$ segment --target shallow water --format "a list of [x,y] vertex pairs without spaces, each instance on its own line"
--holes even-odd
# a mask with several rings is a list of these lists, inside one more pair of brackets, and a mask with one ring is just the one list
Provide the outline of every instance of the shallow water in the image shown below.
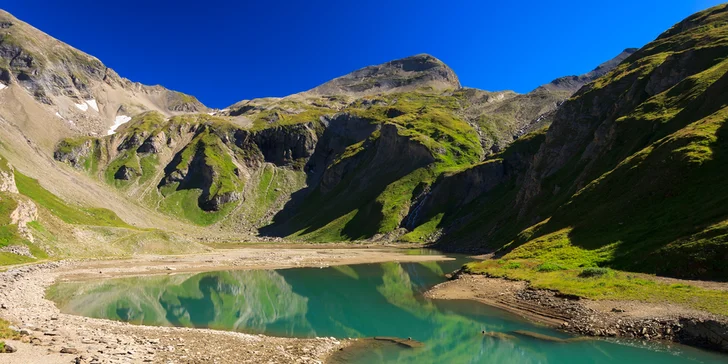
[[[659,363],[663,364],[688,362],[727,363],[728,356],[680,346],[652,345],[648,347],[639,342],[623,344],[601,340],[569,342],[552,342],[516,335],[514,330],[527,330],[560,338],[570,338],[566,334],[530,323],[506,312],[470,301],[444,301],[423,299],[422,293],[432,286],[445,280],[444,274],[458,268],[464,260],[455,261],[370,264],[322,268],[213,272],[196,274],[114,279],[94,282],[64,283],[51,287],[49,294],[63,312],[149,325],[208,328],[293,337],[314,337],[361,338],[379,336],[410,338],[424,343],[424,347],[413,349],[393,344],[380,343],[345,350],[337,354],[335,361],[350,363],[438,362],[445,363]],[[498,338],[482,335],[482,330],[513,335]]]

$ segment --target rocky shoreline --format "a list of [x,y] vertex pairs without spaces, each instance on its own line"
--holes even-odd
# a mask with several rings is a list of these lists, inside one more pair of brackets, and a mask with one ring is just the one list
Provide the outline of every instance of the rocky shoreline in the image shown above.
[[79,280],[135,275],[172,274],[220,269],[261,269],[389,261],[395,260],[406,261],[443,259],[441,256],[407,256],[401,252],[372,249],[269,249],[258,248],[217,251],[213,253],[184,256],[150,256],[121,261],[54,262],[19,267],[0,273],[0,318],[8,320],[21,335],[21,340],[5,340],[16,352],[0,354],[0,364],[8,363],[41,364],[66,363],[89,364],[114,363],[322,363],[333,353],[350,345],[351,341],[332,338],[314,338],[310,339],[284,338],[202,329],[141,326],[114,321],[62,314],[54,303],[45,298],[45,290],[55,282],[66,279]]
[[452,280],[434,287],[426,293],[426,297],[441,299],[471,299],[509,311],[525,318],[581,336],[623,338],[644,341],[662,341],[673,342],[721,352],[728,353],[728,318],[670,304],[645,303],[632,301],[595,301],[561,294],[554,291],[530,288],[526,282],[510,281],[505,279],[457,273]]

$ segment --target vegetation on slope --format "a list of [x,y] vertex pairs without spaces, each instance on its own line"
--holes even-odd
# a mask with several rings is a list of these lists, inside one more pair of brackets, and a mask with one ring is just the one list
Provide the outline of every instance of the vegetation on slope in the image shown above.
[[70,205],[42,187],[37,180],[28,177],[15,170],[15,178],[18,189],[21,194],[27,196],[37,204],[47,209],[56,216],[65,222],[71,224],[102,226],[116,227],[133,228],[118,217],[113,211],[103,208],[90,208],[78,207]]
[[489,192],[479,197],[479,205],[489,207],[473,216],[470,223],[459,226],[441,242],[454,245],[459,237],[468,245],[497,251],[504,261],[524,260],[530,265],[553,264],[572,270],[580,267],[599,266],[688,278],[727,280],[728,271],[723,263],[728,256],[726,226],[728,222],[728,191],[722,182],[727,148],[725,91],[728,86],[728,61],[725,56],[728,45],[728,10],[725,4],[692,16],[634,54],[608,74],[582,89],[559,109],[537,153],[530,159],[528,170],[505,183],[515,183],[500,195]]
[[721,315],[728,315],[728,291],[706,289],[693,285],[660,281],[647,275],[601,268],[564,268],[553,262],[538,263],[539,261],[519,259],[503,259],[466,264],[465,272],[473,274],[486,274],[487,276],[529,281],[532,287],[553,290],[566,294],[598,300],[630,300],[657,303],[673,303]]
[[315,241],[348,240],[368,238],[378,234],[386,234],[398,228],[420,190],[434,181],[441,173],[474,163],[483,158],[483,152],[476,131],[453,113],[460,108],[460,100],[454,96],[420,92],[409,92],[365,97],[354,102],[346,111],[351,116],[382,127],[363,141],[354,141],[328,165],[324,166],[322,186],[315,186],[301,204],[284,210],[264,232],[292,236]]

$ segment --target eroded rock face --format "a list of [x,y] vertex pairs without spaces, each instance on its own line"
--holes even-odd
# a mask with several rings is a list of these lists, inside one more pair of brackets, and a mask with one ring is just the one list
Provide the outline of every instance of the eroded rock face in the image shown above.
[[156,154],[160,153],[167,144],[167,138],[164,132],[161,132],[157,134],[149,137],[145,139],[141,146],[137,147],[137,152],[142,153],[152,153]]
[[440,212],[466,205],[478,197],[488,192],[512,176],[503,160],[493,160],[468,169],[462,172],[449,175],[443,175],[434,184],[431,190],[423,193],[411,207],[407,217],[404,221],[405,228],[413,229],[437,212]]
[[340,113],[331,117],[327,117],[322,120],[326,128],[316,146],[313,154],[306,164],[306,171],[314,175],[314,179],[313,183],[315,183],[337,156],[344,152],[348,146],[361,142],[368,138],[372,133],[379,129],[381,125],[369,119],[363,118],[347,113]]
[[295,161],[303,160],[302,166],[314,152],[318,138],[313,123],[305,123],[288,126],[284,126],[266,129],[253,133],[251,136],[252,141],[256,144],[263,156],[265,161],[281,166],[291,166]]
[[679,320],[682,328],[679,334],[681,342],[687,344],[723,352],[728,352],[728,323],[714,320],[709,320],[689,318]]
[[[0,192],[8,192],[17,194],[19,192],[16,185],[14,175],[14,170],[12,166],[0,157]],[[2,168],[3,164],[7,166],[7,168]]]
[[345,179],[351,178],[352,187],[347,192],[352,197],[356,195],[357,191],[368,189],[372,186],[376,186],[385,181],[393,181],[417,169],[433,163],[435,159],[431,151],[421,144],[405,136],[399,135],[397,126],[393,124],[383,124],[380,130],[380,134],[378,138],[366,140],[362,148],[362,152],[336,162],[326,169],[321,178],[319,189],[324,194],[329,192]]
[[34,243],[34,238],[27,224],[38,219],[38,214],[36,204],[30,200],[20,196],[14,177],[14,168],[4,159],[0,156],[0,192],[7,192],[18,196],[15,199],[17,203],[15,210],[11,212],[10,216],[11,224],[17,225],[21,235],[30,241]]
[[53,155],[55,160],[66,163],[77,169],[83,169],[85,160],[92,154],[94,143],[93,141],[89,139],[78,144],[72,145],[64,141],[59,144]]
[[138,171],[132,167],[131,167],[124,165],[118,169],[114,175],[114,178],[118,180],[130,180],[142,174]]

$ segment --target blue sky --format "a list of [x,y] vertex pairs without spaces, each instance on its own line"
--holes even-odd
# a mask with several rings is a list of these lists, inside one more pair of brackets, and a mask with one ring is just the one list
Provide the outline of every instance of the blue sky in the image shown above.
[[526,92],[559,76],[584,73],[628,47],[641,47],[675,23],[695,12],[722,3],[714,0],[510,1],[415,1],[377,0],[357,2],[348,0],[268,1],[206,1],[130,0],[110,2],[83,0],[52,1],[44,0],[0,0],[0,8],[65,42],[97,57],[124,77],[147,84],[157,84],[195,95],[208,106],[221,108],[243,99],[270,96],[282,96],[305,90],[358,68],[420,53],[429,53],[439,58],[455,70],[464,86],[493,90],[511,90]]

